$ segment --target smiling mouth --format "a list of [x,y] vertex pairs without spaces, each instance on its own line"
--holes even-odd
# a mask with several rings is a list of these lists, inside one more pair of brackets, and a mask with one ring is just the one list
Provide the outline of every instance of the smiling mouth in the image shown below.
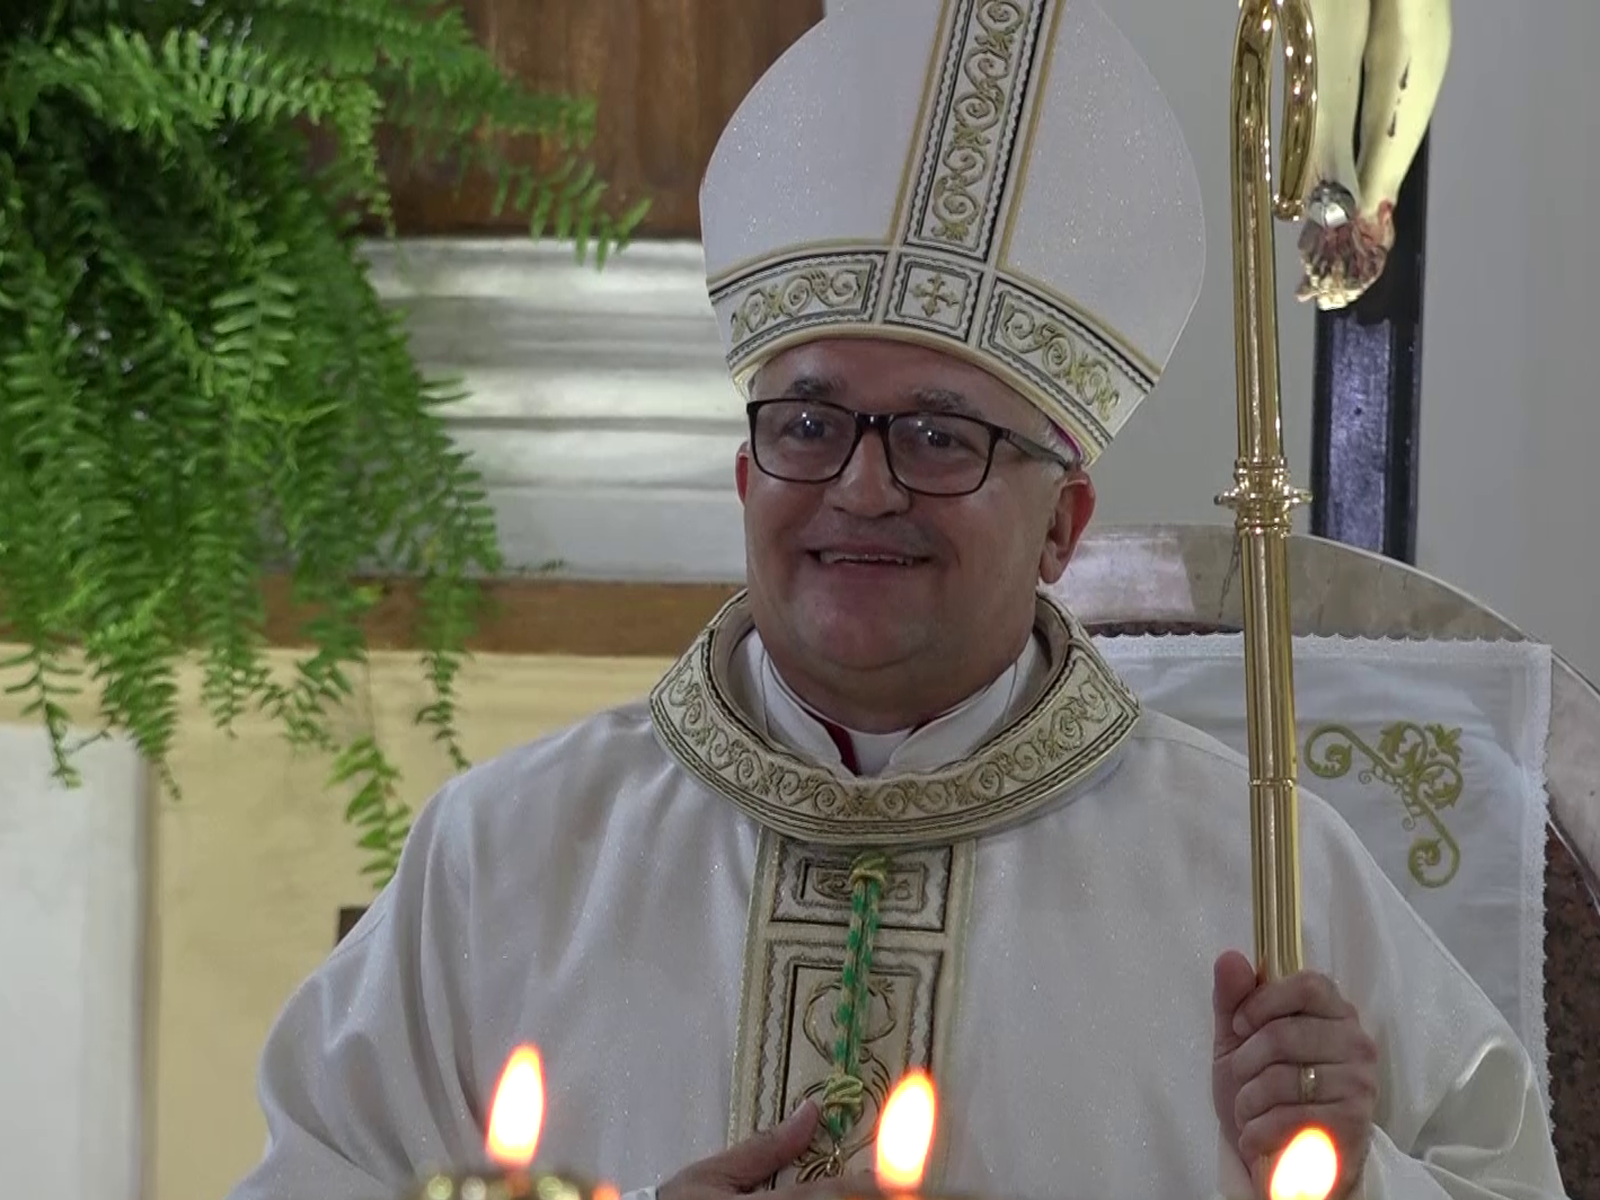
[[870,553],[853,553],[829,551],[812,551],[809,556],[824,565],[912,567],[922,565],[928,562],[927,558]]

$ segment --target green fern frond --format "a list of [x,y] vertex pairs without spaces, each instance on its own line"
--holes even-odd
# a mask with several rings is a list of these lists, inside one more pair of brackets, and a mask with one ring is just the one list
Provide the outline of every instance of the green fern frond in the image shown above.
[[206,41],[194,30],[171,30],[156,48],[141,34],[113,26],[103,32],[77,30],[71,38],[52,46],[24,45],[8,57],[0,106],[25,143],[36,106],[53,91],[67,93],[110,129],[156,137],[177,148],[194,132],[214,130],[226,121],[271,121],[303,116],[317,122],[333,104],[330,85],[302,74],[305,65],[291,60],[276,60],[256,47]]
[[[49,731],[59,779],[74,784],[67,712],[80,689],[98,695],[101,731],[124,730],[177,791],[166,762],[179,724],[179,666],[197,657],[202,704],[223,730],[254,709],[275,721],[291,743],[325,753],[375,882],[391,875],[410,825],[394,768],[372,737],[337,733],[339,714],[360,696],[367,659],[362,623],[378,596],[360,577],[380,570],[409,572],[422,582],[418,634],[430,696],[416,715],[460,766],[458,681],[466,642],[482,610],[480,580],[504,569],[485,487],[442,424],[451,393],[416,369],[400,317],[377,298],[353,230],[363,216],[393,221],[378,145],[391,130],[415,149],[496,181],[498,202],[601,261],[634,232],[645,206],[618,209],[582,151],[594,134],[594,104],[581,98],[530,93],[502,74],[475,42],[459,12],[417,0],[22,0],[0,7],[0,513],[0,618],[19,649],[0,665],[0,680]],[[287,570],[308,646],[286,677],[266,670],[265,578]],[[506,159],[506,140],[527,136],[557,150],[557,169],[541,173]],[[320,174],[309,169],[313,133],[332,138],[335,153]]]

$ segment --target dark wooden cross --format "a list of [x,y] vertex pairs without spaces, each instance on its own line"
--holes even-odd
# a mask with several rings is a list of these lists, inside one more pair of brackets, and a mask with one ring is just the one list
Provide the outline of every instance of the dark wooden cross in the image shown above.
[[1398,196],[1394,215],[1396,235],[1384,274],[1358,302],[1347,309],[1315,315],[1311,533],[1364,548],[1407,563],[1415,563],[1416,552],[1423,300],[1429,139],[1425,137]]

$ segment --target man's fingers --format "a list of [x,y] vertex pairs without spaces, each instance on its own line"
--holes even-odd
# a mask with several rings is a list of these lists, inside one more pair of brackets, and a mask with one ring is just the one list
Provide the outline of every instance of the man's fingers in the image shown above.
[[1348,1104],[1321,1104],[1310,1106],[1279,1107],[1253,1120],[1240,1131],[1239,1148],[1241,1159],[1248,1164],[1278,1156],[1300,1130],[1314,1126],[1325,1131],[1332,1139],[1342,1156],[1349,1148],[1351,1117]]
[[814,1102],[808,1100],[780,1124],[753,1136],[704,1162],[697,1174],[701,1180],[724,1184],[735,1189],[753,1188],[793,1162],[809,1145],[819,1121],[820,1111]]
[[1257,1077],[1274,1064],[1283,1063],[1296,1065],[1365,1061],[1364,1048],[1358,1045],[1362,1038],[1359,1028],[1348,1022],[1312,1017],[1289,1017],[1276,1020],[1253,1034],[1233,1052],[1231,1063],[1235,1080],[1243,1084]]
[[1234,1032],[1234,1018],[1236,1012],[1255,987],[1257,982],[1255,969],[1244,955],[1236,951],[1228,951],[1221,955],[1214,964],[1213,1006],[1214,1010],[1214,1040],[1219,1053],[1238,1043],[1240,1039]]
[[1342,997],[1331,980],[1318,973],[1305,971],[1284,979],[1264,984],[1240,1006],[1235,1016],[1233,1033],[1243,1039],[1269,1022],[1285,1017],[1300,1015],[1336,1019],[1352,1015],[1354,1010]]
[[[1298,1064],[1280,1063],[1269,1067],[1241,1086],[1235,1100],[1234,1116],[1237,1127],[1242,1130],[1253,1121],[1276,1108],[1293,1108],[1299,1106],[1300,1068]],[[1375,1095],[1376,1087],[1370,1073],[1358,1067],[1344,1064],[1317,1065],[1315,1100],[1320,1104],[1333,1104],[1354,1100],[1365,1101]]]

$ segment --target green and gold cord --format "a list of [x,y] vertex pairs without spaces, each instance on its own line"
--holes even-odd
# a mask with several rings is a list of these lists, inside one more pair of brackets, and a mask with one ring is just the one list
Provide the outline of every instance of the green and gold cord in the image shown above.
[[833,1049],[833,1069],[827,1081],[822,1102],[822,1119],[837,1153],[848,1133],[859,1119],[864,1106],[865,1088],[861,1075],[861,1054],[870,1006],[870,976],[875,936],[879,925],[881,896],[888,879],[889,857],[881,851],[867,851],[856,856],[851,867],[851,920],[847,936],[839,1000],[835,1013],[835,1039]]

